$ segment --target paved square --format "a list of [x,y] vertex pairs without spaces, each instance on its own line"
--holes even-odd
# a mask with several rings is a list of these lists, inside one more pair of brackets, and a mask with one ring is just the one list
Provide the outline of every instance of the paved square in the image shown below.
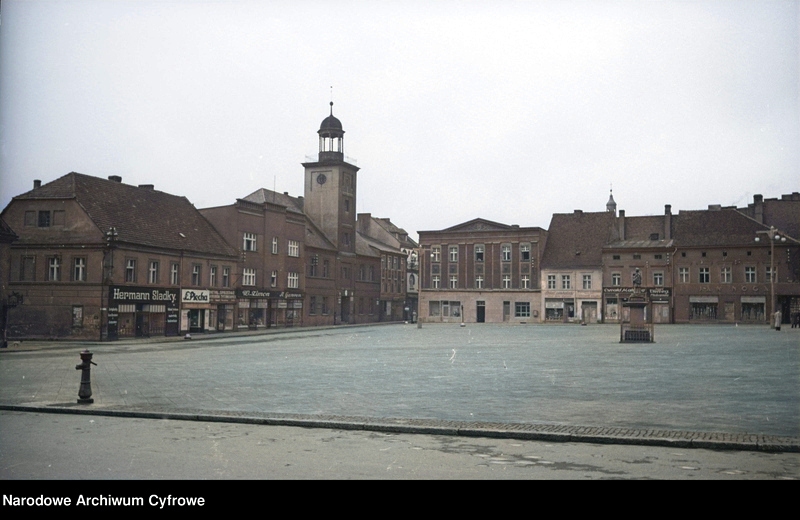
[[[466,326],[425,324],[421,330],[410,324],[287,331],[254,336],[220,335],[194,341],[125,342],[87,345],[95,353],[92,382],[96,407],[121,409],[127,406],[172,410],[189,409],[327,415],[432,419],[469,422],[542,423],[645,429],[665,429],[800,436],[800,329],[771,330],[765,326],[655,326],[656,344],[619,344],[619,326],[518,325],[510,326],[486,324]],[[62,345],[30,352],[4,352],[0,358],[0,404],[74,404],[79,386],[78,353],[85,345]]]

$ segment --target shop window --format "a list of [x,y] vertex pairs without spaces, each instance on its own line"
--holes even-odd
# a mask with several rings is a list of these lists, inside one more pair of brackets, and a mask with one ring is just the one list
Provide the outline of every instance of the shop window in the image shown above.
[[528,318],[531,316],[530,309],[530,302],[515,302],[515,318]]

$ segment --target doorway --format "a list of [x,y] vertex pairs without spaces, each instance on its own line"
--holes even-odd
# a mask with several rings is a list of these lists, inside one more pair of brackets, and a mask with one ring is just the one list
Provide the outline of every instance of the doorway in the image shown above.
[[477,305],[476,310],[476,323],[485,323],[485,301],[477,301],[476,304]]

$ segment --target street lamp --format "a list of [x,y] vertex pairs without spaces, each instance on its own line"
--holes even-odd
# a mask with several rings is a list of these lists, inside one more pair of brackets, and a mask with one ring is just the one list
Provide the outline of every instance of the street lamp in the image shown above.
[[[778,236],[777,229],[772,226],[771,225],[769,230],[757,231],[756,234],[764,234],[769,238],[770,248],[770,316],[774,315],[775,311],[775,296],[774,285],[775,281],[774,256],[774,246],[775,242],[780,241],[784,243],[786,242],[786,238],[779,235]],[[760,243],[760,237],[756,236],[755,241]],[[777,324],[778,329],[781,324]]]

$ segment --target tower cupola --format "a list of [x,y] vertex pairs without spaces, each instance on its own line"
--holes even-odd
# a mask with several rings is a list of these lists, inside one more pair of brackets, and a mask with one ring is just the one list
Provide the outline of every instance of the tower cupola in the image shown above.
[[606,211],[609,212],[616,214],[617,206],[616,202],[614,201],[613,194],[613,190],[611,190],[609,199],[606,205]]
[[343,139],[344,131],[341,123],[332,113],[333,102],[331,101],[330,115],[323,120],[318,131],[319,137],[319,157],[318,159],[320,163],[329,162],[340,162],[344,161]]

